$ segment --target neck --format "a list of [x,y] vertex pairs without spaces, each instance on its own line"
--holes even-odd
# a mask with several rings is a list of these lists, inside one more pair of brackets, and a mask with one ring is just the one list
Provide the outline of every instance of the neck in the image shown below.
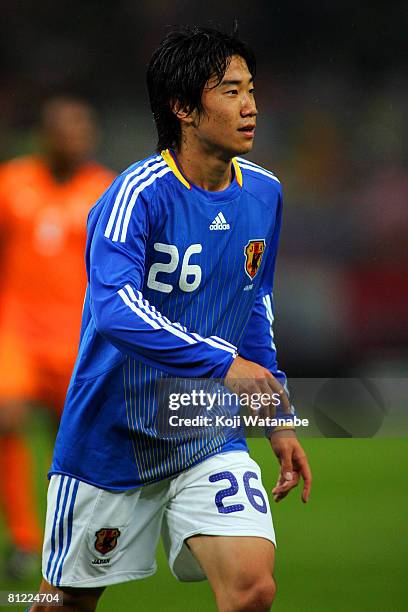
[[59,157],[50,155],[46,155],[45,159],[51,174],[56,181],[62,183],[70,180],[74,176],[78,169],[81,164]]
[[231,158],[223,158],[218,152],[218,156],[215,151],[205,150],[196,143],[189,143],[183,142],[177,152],[177,160],[181,168],[183,173],[188,180],[201,188],[210,191],[221,191],[225,189],[230,185],[232,178],[232,171]]

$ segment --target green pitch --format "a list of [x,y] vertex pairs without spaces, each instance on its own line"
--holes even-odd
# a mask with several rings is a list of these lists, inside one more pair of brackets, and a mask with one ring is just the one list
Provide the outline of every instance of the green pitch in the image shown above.
[[[408,559],[408,439],[341,440],[329,439],[305,439],[304,443],[314,474],[314,487],[310,503],[305,506],[300,502],[298,489],[285,500],[272,506],[278,544],[275,573],[278,586],[278,594],[273,609],[279,612],[383,612],[388,609],[397,612],[408,610],[408,582],[406,577]],[[98,611],[180,612],[211,612],[215,607],[208,583],[180,584],[170,574],[162,548],[158,552],[159,570],[154,577],[142,581],[110,587],[102,597]],[[36,458],[40,513],[44,513],[45,480],[43,474],[48,459],[49,445],[42,418],[36,418],[34,427],[30,428],[30,439]],[[250,444],[253,457],[262,465],[264,486],[270,491],[276,479],[277,462],[265,440],[252,440]],[[1,589],[21,591],[36,590],[40,577],[30,583],[8,583],[1,576]],[[3,528],[0,537],[0,551],[4,552],[5,542]]]

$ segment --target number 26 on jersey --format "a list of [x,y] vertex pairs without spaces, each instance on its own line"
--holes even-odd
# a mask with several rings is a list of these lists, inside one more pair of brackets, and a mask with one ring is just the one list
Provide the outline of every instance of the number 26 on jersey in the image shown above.
[[[156,252],[168,254],[170,258],[168,262],[155,262],[150,268],[147,282],[147,286],[151,289],[165,293],[169,293],[175,288],[172,284],[157,280],[158,273],[170,274],[176,271],[179,265],[180,257],[179,251],[176,245],[160,243],[155,243],[154,248]],[[192,292],[198,288],[201,282],[202,275],[202,271],[199,265],[189,263],[191,256],[202,252],[202,245],[198,243],[189,246],[186,250],[182,259],[181,268],[178,284],[181,291],[188,292]]]

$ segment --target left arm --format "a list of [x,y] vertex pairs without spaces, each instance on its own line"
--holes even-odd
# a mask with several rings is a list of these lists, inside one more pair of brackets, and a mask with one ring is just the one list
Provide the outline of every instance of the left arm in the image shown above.
[[[264,262],[265,266],[263,277],[243,339],[239,349],[239,356],[259,364],[266,368],[287,392],[287,381],[285,373],[278,368],[277,353],[273,332],[274,311],[272,294],[276,257],[277,253],[282,214],[282,198],[280,195],[274,231],[269,251],[270,255],[269,260]],[[301,477],[304,482],[302,497],[304,504],[309,500],[312,478],[306,455],[296,436],[294,428],[285,427],[268,430],[267,434],[274,452],[280,464],[280,471],[277,483],[272,492],[276,503],[284,498],[292,488],[296,487]],[[282,416],[283,409],[277,411],[277,416]]]
[[[268,430],[267,434],[274,452],[280,464],[280,471],[277,483],[272,492],[275,501],[277,502],[286,497],[290,490],[298,485],[300,478],[304,481],[302,496],[303,503],[307,503],[310,495],[312,477],[306,455],[296,436],[294,428],[286,427],[277,427]],[[274,378],[287,390],[287,382],[285,373],[278,368],[276,347],[274,342],[272,325],[273,321],[273,311],[272,294],[258,297],[255,303],[243,342],[239,350],[239,355],[264,367],[269,370]],[[286,418],[290,417],[281,408],[276,414]]]

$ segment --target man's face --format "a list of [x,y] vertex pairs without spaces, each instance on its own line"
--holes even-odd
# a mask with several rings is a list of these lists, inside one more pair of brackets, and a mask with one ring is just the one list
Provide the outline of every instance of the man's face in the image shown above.
[[96,135],[96,127],[93,115],[91,109],[86,105],[80,102],[70,101],[56,101],[50,103],[45,113],[43,125],[43,130],[46,146],[50,154],[58,157],[72,163],[79,163],[86,159],[91,153],[95,145]]
[[216,77],[212,77],[207,83],[202,96],[202,102],[205,113],[194,121],[195,136],[206,151],[216,153],[225,153],[229,157],[249,152],[252,148],[255,130],[257,110],[255,102],[253,80],[244,59],[239,56],[232,56],[231,60],[222,81],[214,87],[217,81]]

